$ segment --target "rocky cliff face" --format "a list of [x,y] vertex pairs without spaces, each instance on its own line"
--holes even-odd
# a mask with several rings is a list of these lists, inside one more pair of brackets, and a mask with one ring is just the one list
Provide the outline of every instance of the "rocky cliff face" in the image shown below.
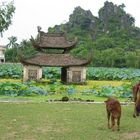
[[[75,8],[73,12],[70,16],[68,22],[64,24],[58,25],[54,27],[49,30],[51,32],[65,31],[70,39],[74,38],[76,36],[78,39],[77,47],[76,47],[70,52],[74,55],[81,58],[89,58],[90,54],[93,58],[92,64],[90,65],[96,66],[119,67],[131,67],[140,68],[140,60],[138,56],[140,56],[140,28],[136,27],[135,28],[134,22],[135,24],[135,19],[129,14],[125,12],[124,8],[124,4],[120,5],[116,5],[111,2],[106,1],[103,7],[99,9],[98,16],[98,17],[94,16],[91,12],[90,10],[85,10],[80,7],[79,6]],[[94,52],[90,51],[94,49]]]
[[98,19],[94,16],[92,14],[90,10],[85,10],[80,7],[76,7],[71,15],[70,15],[68,24],[69,24],[71,28],[74,27],[80,27],[80,28],[88,30],[92,28],[90,27],[95,27],[95,25]]
[[123,8],[125,7],[124,4],[118,6],[113,4],[112,2],[108,2],[108,1],[104,3],[104,7],[101,8],[98,13],[99,13],[99,20],[102,22],[103,26],[104,27],[102,27],[105,32],[112,30],[117,29],[127,28],[133,25],[135,21],[135,20],[131,15],[126,13]]
[[[103,34],[110,34],[120,30],[130,30],[131,27],[134,27],[135,19],[129,14],[124,11],[125,4],[120,5],[116,5],[111,2],[106,1],[103,7],[99,9],[99,13],[98,11],[99,16],[97,17],[92,14],[90,10],[85,10],[83,9],[79,6],[75,8],[73,12],[69,17],[69,21],[65,24],[57,25],[53,28],[51,28],[52,30],[50,31],[61,31],[61,30],[72,33],[76,31],[84,31],[91,36],[93,40],[95,40]],[[79,32],[80,36],[82,33],[80,34]],[[76,34],[75,34],[76,36],[78,35]],[[135,32],[134,30],[133,32]]]

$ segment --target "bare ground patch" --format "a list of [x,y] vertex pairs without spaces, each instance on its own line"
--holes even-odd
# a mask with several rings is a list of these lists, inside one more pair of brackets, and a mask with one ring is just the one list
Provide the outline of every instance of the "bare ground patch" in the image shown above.
[[4,140],[6,140],[15,139],[17,135],[17,132],[13,131],[10,132],[4,135],[5,136],[1,138]]
[[130,133],[125,133],[122,135],[124,139],[129,140],[138,139],[139,138],[140,140],[140,132],[128,132]]
[[53,126],[48,126],[46,127],[39,127],[35,130],[38,132],[44,133],[49,132],[63,133],[66,133],[64,132],[68,131],[68,129],[60,127],[61,128],[51,127]]

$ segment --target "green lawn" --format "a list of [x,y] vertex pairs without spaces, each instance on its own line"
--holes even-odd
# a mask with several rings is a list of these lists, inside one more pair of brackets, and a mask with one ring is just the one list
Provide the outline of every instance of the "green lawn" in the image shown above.
[[0,139],[3,140],[130,140],[140,140],[140,118],[132,118],[133,110],[133,105],[128,105],[122,106],[122,115],[120,129],[119,133],[118,131],[113,132],[107,128],[107,122],[105,106],[104,104],[97,104],[65,103],[34,103],[0,103]]

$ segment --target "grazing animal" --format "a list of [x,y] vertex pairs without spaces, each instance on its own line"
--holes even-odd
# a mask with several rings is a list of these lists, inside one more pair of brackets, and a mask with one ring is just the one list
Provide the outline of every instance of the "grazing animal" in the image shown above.
[[132,91],[133,89],[133,101],[135,102],[137,98],[137,94],[138,90],[140,87],[140,82],[138,83],[135,85],[134,84]]
[[137,84],[135,91],[134,95],[133,93],[134,98],[134,102],[135,104],[133,117],[139,116],[140,110],[140,85]]
[[[113,98],[109,98],[105,101],[107,114],[108,122],[108,127],[110,130],[110,127],[114,132],[115,128],[115,120],[117,120],[117,128],[118,132],[120,129],[120,125],[121,111],[121,106],[119,101]],[[110,126],[110,116],[111,118],[111,128]]]

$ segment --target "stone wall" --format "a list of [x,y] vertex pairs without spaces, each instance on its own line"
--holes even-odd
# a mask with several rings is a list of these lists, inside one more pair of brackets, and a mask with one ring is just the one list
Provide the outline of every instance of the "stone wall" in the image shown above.
[[67,83],[84,83],[86,80],[86,67],[69,67],[67,70]]
[[42,68],[38,66],[28,66],[24,65],[23,74],[23,81],[34,80],[38,80],[42,78]]

